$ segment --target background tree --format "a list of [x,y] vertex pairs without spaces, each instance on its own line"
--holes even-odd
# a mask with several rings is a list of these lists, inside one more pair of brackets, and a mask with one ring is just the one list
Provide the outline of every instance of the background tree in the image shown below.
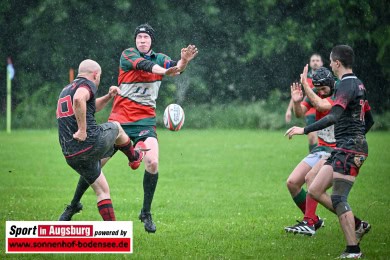
[[[5,72],[6,59],[10,55],[13,59],[16,72],[13,84],[13,108],[17,117],[13,125],[26,127],[55,125],[54,114],[56,99],[62,87],[67,84],[69,68],[76,68],[81,60],[88,58],[95,59],[101,64],[103,71],[101,93],[105,93],[109,85],[117,84],[118,64],[121,52],[134,44],[134,27],[147,21],[157,31],[155,51],[166,53],[174,59],[179,59],[180,48],[192,42],[198,46],[200,54],[181,78],[166,79],[160,91],[158,106],[164,106],[169,103],[179,101],[193,107],[203,104],[246,104],[268,99],[280,106],[278,98],[288,99],[290,83],[298,78],[311,53],[318,52],[323,55],[325,65],[329,67],[329,53],[334,44],[350,44],[356,52],[356,64],[354,70],[367,86],[372,107],[377,114],[390,109],[390,54],[390,2],[377,0],[329,1],[303,1],[281,0],[258,1],[254,0],[240,1],[187,1],[137,1],[117,0],[113,1],[39,0],[32,1],[0,0],[0,60]],[[0,115],[5,113],[5,73],[0,78]],[[43,118],[41,123],[38,118]]]

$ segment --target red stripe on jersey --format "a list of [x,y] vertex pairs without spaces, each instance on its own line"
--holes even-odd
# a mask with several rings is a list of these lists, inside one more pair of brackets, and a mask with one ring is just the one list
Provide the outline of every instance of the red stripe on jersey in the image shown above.
[[120,67],[119,72],[118,81],[118,85],[120,85],[123,83],[141,83],[139,82],[146,83],[153,82],[162,80],[163,76],[155,74],[140,70],[123,71]]
[[142,119],[154,117],[156,116],[154,108],[149,106],[145,106],[132,101],[126,98],[120,96],[116,96],[114,99],[112,110],[110,115],[108,121],[116,121],[122,124],[125,123],[130,123],[138,121]]

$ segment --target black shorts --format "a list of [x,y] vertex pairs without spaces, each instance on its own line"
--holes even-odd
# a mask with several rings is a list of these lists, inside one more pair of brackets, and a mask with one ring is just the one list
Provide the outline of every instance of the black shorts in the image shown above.
[[333,151],[328,159],[325,164],[333,166],[333,171],[346,175],[357,176],[361,167],[368,156],[368,146],[365,138],[358,138],[354,139],[350,139],[346,142],[340,147],[336,147]]
[[114,151],[115,141],[119,133],[118,125],[114,123],[109,122],[100,125],[100,132],[95,143],[92,148],[76,156],[71,157],[66,159],[67,163],[78,173],[85,178],[86,181],[90,184],[94,183],[100,175],[101,171],[101,164],[100,160],[104,158],[111,157]]

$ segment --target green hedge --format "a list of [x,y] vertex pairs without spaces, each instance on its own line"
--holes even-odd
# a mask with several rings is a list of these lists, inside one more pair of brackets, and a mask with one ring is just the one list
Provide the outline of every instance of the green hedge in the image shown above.
[[[196,129],[211,128],[240,129],[244,128],[255,129],[265,129],[274,130],[285,129],[292,125],[304,126],[304,120],[293,118],[292,122],[287,125],[284,120],[284,116],[288,101],[284,100],[280,92],[275,91],[268,100],[263,100],[252,102],[238,102],[227,104],[221,104],[213,105],[209,104],[199,105],[191,105],[181,104],[185,112],[185,120],[184,127]],[[50,86],[47,86],[36,92],[18,106],[13,112],[12,129],[41,129],[56,128],[56,97],[58,93],[54,93],[50,90]],[[390,111],[380,115],[374,115],[375,123],[372,130],[390,130]],[[103,111],[96,113],[96,118],[98,123],[106,122],[112,106],[108,105]],[[163,117],[164,105],[160,105],[157,110],[157,122],[159,126],[163,125]],[[0,127],[2,132],[6,128],[5,115],[0,115]]]

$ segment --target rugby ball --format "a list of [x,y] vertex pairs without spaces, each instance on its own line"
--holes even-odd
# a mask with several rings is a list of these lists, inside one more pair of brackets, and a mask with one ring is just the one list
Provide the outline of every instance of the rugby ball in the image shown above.
[[163,119],[164,124],[166,128],[172,131],[179,131],[182,127],[184,123],[185,117],[184,111],[180,105],[176,104],[171,104],[166,107],[166,108],[164,112]]

